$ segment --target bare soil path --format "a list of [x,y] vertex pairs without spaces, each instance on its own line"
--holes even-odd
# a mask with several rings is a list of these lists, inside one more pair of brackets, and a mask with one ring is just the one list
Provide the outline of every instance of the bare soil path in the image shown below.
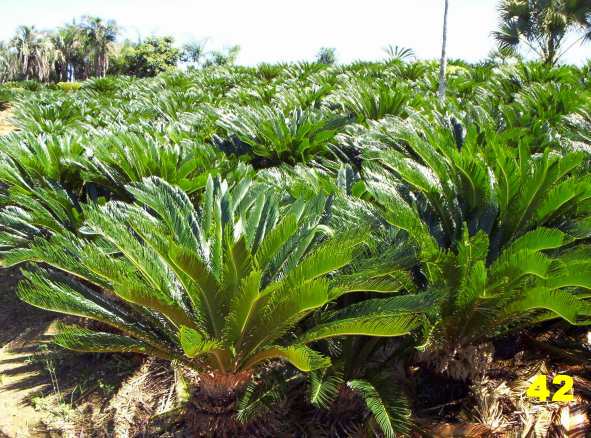
[[0,136],[7,134],[15,130],[14,126],[10,122],[11,110],[10,106],[2,108],[2,106],[0,103]]
[[[46,337],[53,316],[20,302],[16,296],[15,290],[19,275],[17,269],[0,269],[0,438],[46,437],[50,435],[36,429],[42,414],[35,410],[31,403],[31,397],[47,385],[47,379],[40,371],[40,363],[31,360],[39,345]],[[0,108],[0,136],[11,132],[15,129],[10,122],[11,107]]]
[[19,275],[15,269],[0,269],[0,437],[7,437],[11,438],[46,437],[51,436],[37,427],[39,422],[42,418],[42,413],[35,410],[31,403],[31,398],[37,393],[48,385],[46,374],[42,372],[43,363],[39,361],[32,360],[39,347],[39,343],[46,340],[53,318],[52,314],[38,310],[18,300],[15,293],[15,288]]

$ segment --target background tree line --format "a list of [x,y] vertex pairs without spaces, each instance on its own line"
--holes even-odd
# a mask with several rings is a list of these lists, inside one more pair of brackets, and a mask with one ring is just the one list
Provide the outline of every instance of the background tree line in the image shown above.
[[239,51],[239,46],[235,46],[223,51],[206,51],[204,42],[187,43],[181,48],[177,47],[172,36],[150,36],[137,42],[126,40],[118,43],[118,38],[121,34],[121,28],[114,20],[104,20],[98,17],[86,16],[51,31],[38,30],[33,26],[19,26],[11,39],[5,42],[0,42],[0,82],[15,80],[37,80],[43,82],[68,82],[82,80],[92,77],[103,77],[109,74],[119,74],[143,77],[152,76],[175,67],[182,62],[190,66],[207,65],[222,65],[234,63]]
[[[225,65],[234,63],[241,48],[237,45],[222,51],[206,51],[205,41],[188,43],[178,48],[172,36],[150,36],[137,42],[127,40],[117,42],[122,30],[115,21],[83,15],[79,20],[50,31],[41,31],[32,26],[19,26],[10,41],[0,43],[0,82],[15,80],[37,80],[43,82],[68,82],[114,74],[148,77],[174,68],[181,63],[191,66]],[[492,34],[498,46],[497,54],[503,58],[515,56],[523,49],[548,65],[555,65],[570,49],[591,39],[591,2],[587,0],[501,0],[498,7],[499,17],[498,29]],[[445,92],[446,45],[448,0],[445,0],[444,24],[439,94],[442,99]],[[332,64],[336,62],[336,49],[324,47],[317,54],[316,61],[322,64]]]

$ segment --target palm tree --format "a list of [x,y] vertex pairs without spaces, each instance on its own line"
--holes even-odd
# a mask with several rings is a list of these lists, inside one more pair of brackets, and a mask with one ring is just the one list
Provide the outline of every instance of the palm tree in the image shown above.
[[56,52],[53,43],[47,33],[37,31],[34,26],[21,26],[17,29],[16,34],[10,42],[10,46],[15,50],[21,76],[26,80],[33,79],[44,81],[48,79],[52,71],[53,64],[56,58]]
[[113,49],[113,45],[116,39],[118,32],[117,24],[112,20],[105,22],[100,17],[84,17],[81,25],[86,35],[86,50],[91,56],[94,69],[94,74],[99,77],[104,77],[108,71],[109,63],[109,54]]
[[57,75],[61,81],[73,81],[75,77],[74,73],[76,69],[75,65],[80,57],[80,50],[84,43],[84,36],[79,26],[75,24],[69,24],[58,29],[52,36],[55,48],[59,55],[56,64]]
[[438,95],[441,102],[443,102],[445,98],[446,88],[446,80],[447,58],[447,35],[448,13],[448,0],[444,0],[444,15],[443,24],[442,45],[441,58],[440,62],[439,83]]
[[384,48],[384,52],[386,53],[388,61],[407,61],[414,60],[416,56],[413,49],[396,45],[389,44]]
[[[323,314],[296,333],[291,330],[303,319],[349,293],[359,291],[394,292],[400,288],[399,280],[387,274],[376,277],[373,270],[357,270],[351,265],[354,253],[364,240],[365,233],[345,230],[337,233],[326,223],[330,199],[323,195],[283,207],[268,186],[255,184],[245,179],[230,189],[226,181],[210,178],[199,209],[195,209],[185,192],[157,178],[149,178],[127,187],[135,200],[133,204],[110,202],[103,206],[86,206],[86,237],[79,238],[66,231],[47,240],[39,238],[31,248],[8,253],[7,263],[19,263],[27,260],[42,263],[46,266],[27,271],[19,289],[20,298],[37,307],[95,320],[115,328],[117,332],[91,330],[79,327],[67,327],[54,339],[62,346],[78,351],[133,352],[167,359],[199,373],[199,391],[194,393],[187,407],[187,419],[196,434],[205,430],[233,430],[236,399],[261,364],[271,360],[285,360],[304,372],[328,366],[330,359],[308,347],[318,340],[345,335],[394,336],[405,335],[420,326],[427,302],[420,297],[400,301],[389,298],[376,298]],[[344,267],[350,267],[346,274],[337,274]]]
[[321,64],[328,65],[332,65],[336,63],[336,49],[334,48],[323,47],[319,49],[319,50],[316,56],[316,62]]
[[0,42],[0,83],[10,80],[15,76],[16,61],[15,59],[14,52],[9,49],[4,42]]
[[48,33],[42,33],[36,41],[36,45],[34,47],[34,52],[35,70],[37,79],[42,82],[48,81],[53,71],[53,67],[59,54],[56,50],[54,45]]
[[[585,0],[559,0],[555,1],[539,0],[502,0],[499,7],[500,29],[493,34],[501,48],[517,49],[522,44],[526,46],[532,51],[547,65],[555,65],[565,53],[577,44],[591,39],[591,4]],[[563,47],[570,32],[578,32],[582,35],[566,47]]]
[[10,46],[16,50],[16,55],[18,60],[20,73],[21,73],[27,81],[32,75],[33,54],[36,36],[36,31],[34,26],[19,26],[16,31],[15,35],[10,42]]
[[192,41],[187,43],[183,45],[182,52],[182,56],[181,60],[186,63],[195,67],[196,67],[201,63],[205,56],[206,39],[202,41]]

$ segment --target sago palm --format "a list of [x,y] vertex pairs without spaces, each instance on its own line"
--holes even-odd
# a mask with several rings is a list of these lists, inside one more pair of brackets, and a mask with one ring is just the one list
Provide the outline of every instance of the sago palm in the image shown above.
[[358,84],[351,84],[343,91],[341,96],[338,96],[337,104],[342,106],[347,115],[353,115],[359,123],[365,123],[369,120],[378,120],[387,115],[406,117],[411,98],[411,94],[409,90],[399,86],[395,88],[388,84],[378,84],[373,87],[363,83]]
[[164,136],[159,132],[146,126],[142,135],[131,132],[116,132],[103,138],[87,150],[86,154],[78,160],[84,179],[119,197],[125,197],[125,187],[126,183],[141,181],[143,177],[158,176],[172,184],[177,185],[189,194],[204,188],[209,174],[215,175],[229,169],[225,155],[212,146],[185,141],[179,144]]
[[[439,357],[438,361],[448,366],[451,358],[465,347],[476,345],[491,336],[520,326],[525,322],[561,317],[572,324],[589,323],[591,307],[586,301],[591,283],[585,247],[573,246],[576,240],[588,238],[591,194],[587,177],[577,177],[575,171],[583,162],[583,155],[546,153],[531,157],[525,148],[518,152],[495,144],[481,151],[474,135],[454,135],[453,129],[423,127],[420,135],[407,125],[385,126],[372,137],[383,145],[373,144],[374,150],[366,153],[365,173],[367,190],[373,199],[384,207],[384,218],[393,225],[406,231],[416,246],[423,286],[440,295],[439,309],[435,314],[429,346]],[[391,147],[381,149],[385,143]]]
[[331,142],[345,123],[345,119],[333,116],[329,117],[317,111],[309,110],[295,109],[288,114],[267,107],[242,108],[230,113],[222,113],[218,125],[225,130],[227,136],[235,137],[248,147],[248,152],[254,156],[262,167],[279,164],[283,162],[288,164],[305,163],[328,154],[330,150]]
[[[363,243],[364,233],[344,231],[338,234],[326,224],[330,200],[321,195],[308,202],[297,201],[283,208],[267,186],[256,186],[245,179],[230,190],[226,182],[210,178],[199,209],[195,209],[185,193],[158,178],[150,178],[128,187],[135,203],[108,202],[104,207],[86,207],[85,239],[67,233],[40,240],[29,249],[14,250],[7,255],[7,263],[32,261],[52,268],[39,268],[25,272],[25,281],[19,286],[19,297],[34,306],[96,320],[118,331],[96,331],[78,327],[66,327],[55,339],[58,344],[74,350],[136,352],[175,361],[199,372],[199,389],[189,405],[189,423],[196,429],[212,421],[219,427],[229,427],[235,394],[240,393],[256,368],[268,360],[283,359],[304,372],[328,366],[331,360],[307,346],[319,340],[344,335],[397,336],[406,334],[421,325],[425,302],[418,297],[400,304],[395,300],[378,298],[325,314],[296,332],[291,331],[300,321],[347,293],[359,291],[392,292],[400,288],[398,279],[385,274],[377,276],[368,271],[348,272],[341,276],[336,272],[350,265],[356,248]],[[215,412],[207,400],[214,404],[228,402],[216,415],[203,419],[203,412]]]

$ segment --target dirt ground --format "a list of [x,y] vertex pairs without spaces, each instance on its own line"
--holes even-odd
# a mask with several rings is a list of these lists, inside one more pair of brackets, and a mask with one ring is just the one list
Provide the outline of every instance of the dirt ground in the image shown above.
[[10,107],[4,108],[3,110],[0,106],[0,136],[4,135],[9,133],[15,129],[9,121],[10,119],[11,110]]
[[[35,354],[43,343],[47,342],[55,315],[34,308],[20,301],[16,296],[16,285],[20,275],[17,269],[0,269],[0,413],[0,438],[50,437],[51,435],[40,427],[40,421],[43,417],[43,413],[35,409],[31,401],[34,396],[47,388],[50,384],[41,361],[34,360]],[[0,109],[0,136],[11,132],[15,129],[10,122],[11,107]]]
[[62,316],[38,309],[20,301],[16,295],[16,286],[20,276],[19,269],[0,269],[0,438],[69,438],[85,436],[109,437],[114,436],[129,436],[124,433],[113,434],[113,429],[132,430],[150,416],[160,403],[161,394],[168,391],[171,376],[168,368],[154,361],[145,363],[141,357],[129,355],[99,355],[70,352],[50,343],[58,320],[68,323],[72,322]]
[[[47,383],[41,375],[39,368],[30,358],[35,349],[33,341],[44,341],[53,318],[51,314],[37,310],[23,303],[16,297],[15,290],[19,275],[17,269],[0,269],[0,413],[0,437],[19,438],[48,436],[47,434],[36,430],[38,424],[41,418],[41,414],[35,410],[30,402],[30,397],[35,393],[43,388]],[[10,107],[0,111],[0,135],[5,135],[15,128],[9,123]]]
[[19,275],[18,271],[13,269],[1,269],[0,274],[0,349],[0,416],[0,437],[20,438],[31,437],[45,437],[50,435],[37,429],[42,414],[33,408],[30,398],[36,393],[44,389],[49,384],[42,370],[42,363],[30,360],[38,347],[38,343],[46,340],[51,329],[52,314],[38,310],[18,300],[15,293],[15,288]]

